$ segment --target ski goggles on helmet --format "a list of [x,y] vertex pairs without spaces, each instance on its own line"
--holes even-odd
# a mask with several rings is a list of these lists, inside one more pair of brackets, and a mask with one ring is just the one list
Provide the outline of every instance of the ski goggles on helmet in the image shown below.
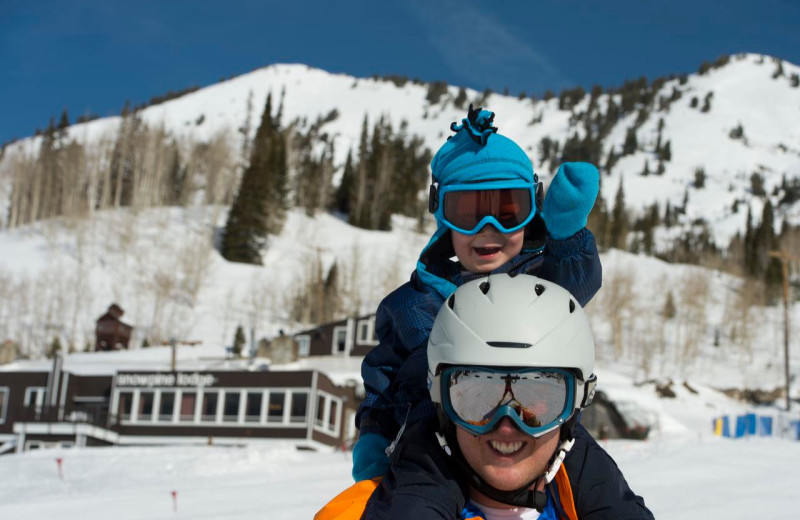
[[438,220],[451,229],[463,234],[470,235],[478,233],[485,225],[490,224],[503,233],[514,232],[526,226],[535,217],[536,183],[521,187],[519,181],[494,181],[478,184],[447,185],[439,187],[435,184],[431,186],[430,201],[430,208]]
[[519,430],[536,438],[559,427],[567,421],[574,411],[575,395],[575,375],[568,371],[559,369],[504,369],[465,367],[451,367],[444,370],[441,375],[442,407],[449,419],[462,428],[476,435],[486,434],[496,429],[503,418],[508,417]]

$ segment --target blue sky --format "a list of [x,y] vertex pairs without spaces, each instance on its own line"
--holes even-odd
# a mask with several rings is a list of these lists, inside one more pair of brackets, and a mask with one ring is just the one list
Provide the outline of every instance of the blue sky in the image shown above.
[[376,0],[192,1],[0,0],[0,143],[29,135],[67,107],[71,120],[82,114],[117,115],[127,99],[134,105],[171,90],[204,85],[274,63],[300,63],[359,76],[396,74],[476,88],[541,94],[547,88],[557,91],[566,86],[617,86],[627,79],[696,71],[701,61],[711,61],[723,54],[758,51],[800,64],[800,0],[668,0],[398,0],[391,2]]

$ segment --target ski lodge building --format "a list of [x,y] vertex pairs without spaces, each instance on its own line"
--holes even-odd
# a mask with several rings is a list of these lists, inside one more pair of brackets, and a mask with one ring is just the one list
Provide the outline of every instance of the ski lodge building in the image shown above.
[[360,357],[349,357],[349,350],[321,359],[304,355],[304,359],[283,365],[270,364],[267,359],[230,359],[219,355],[220,347],[177,347],[176,370],[171,369],[171,348],[166,346],[127,351],[80,353],[38,361],[21,360],[0,367],[0,454],[57,446],[212,444],[237,445],[275,440],[292,441],[300,449],[318,449],[348,445],[356,435],[354,417],[360,401]]

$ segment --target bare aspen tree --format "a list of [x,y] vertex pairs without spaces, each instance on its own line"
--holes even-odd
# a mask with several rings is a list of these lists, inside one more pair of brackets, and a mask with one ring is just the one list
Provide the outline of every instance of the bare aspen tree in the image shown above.
[[270,289],[271,285],[264,280],[259,273],[255,273],[249,286],[249,293],[246,298],[248,322],[250,326],[250,334],[252,342],[261,332],[264,320],[271,309],[271,304],[274,299],[274,295]]
[[36,181],[39,171],[39,167],[35,158],[21,152],[7,159],[9,166],[12,186],[8,216],[7,227],[12,228],[29,223],[33,220],[32,209],[33,197],[32,186]]
[[[637,320],[633,343],[635,347],[634,356],[638,373],[634,375],[634,380],[638,379],[643,381],[649,379],[651,375],[655,358],[664,354],[666,350],[666,324],[669,317],[663,312],[644,312],[636,314]],[[669,294],[667,278],[659,278],[659,280],[650,286],[645,294],[643,302],[638,302],[635,306],[640,307],[647,301],[658,304],[658,300],[652,297],[659,295]]]
[[709,302],[710,276],[707,270],[694,269],[684,276],[680,286],[679,303],[677,311],[677,316],[679,327],[679,338],[677,346],[678,364],[685,371],[696,359],[699,352],[699,347],[706,336],[708,327],[707,308]]
[[251,133],[252,129],[253,93],[252,89],[250,89],[246,103],[245,116],[243,124],[238,130],[241,142],[238,168],[241,172],[246,168],[250,160],[252,141]]
[[349,258],[343,263],[343,267],[340,271],[342,275],[340,283],[340,293],[343,299],[343,310],[349,314],[361,314],[363,301],[360,281],[363,277],[363,267],[362,260],[363,251],[358,241],[355,241],[352,246]]
[[613,354],[615,359],[619,359],[625,352],[626,340],[626,320],[630,318],[630,314],[634,304],[634,297],[633,286],[636,276],[635,268],[631,266],[618,266],[606,274],[602,292],[602,301],[601,312],[611,331],[611,343],[613,347]]
[[180,249],[177,253],[177,268],[181,291],[185,296],[184,300],[188,306],[193,307],[197,304],[197,299],[201,290],[206,284],[210,275],[212,252],[211,244],[204,233],[190,238]]
[[80,343],[79,330],[79,321],[83,310],[93,307],[93,294],[89,282],[90,258],[87,250],[90,246],[88,233],[89,229],[85,223],[81,223],[76,228],[74,236],[75,241],[73,250],[75,267],[69,278],[69,287],[68,294],[72,297],[69,305],[71,309],[71,317],[68,338],[68,346],[75,347]]
[[725,301],[723,316],[723,324],[726,328],[727,335],[731,344],[736,349],[742,368],[753,361],[753,342],[758,329],[753,325],[762,321],[760,307],[764,302],[764,295],[763,284],[757,281],[745,278],[740,281],[738,287],[732,289]]
[[204,203],[211,205],[226,205],[232,203],[236,181],[236,167],[233,150],[231,145],[229,132],[225,130],[215,134],[205,146],[195,146],[190,163],[191,169],[200,171],[205,180],[204,189]]

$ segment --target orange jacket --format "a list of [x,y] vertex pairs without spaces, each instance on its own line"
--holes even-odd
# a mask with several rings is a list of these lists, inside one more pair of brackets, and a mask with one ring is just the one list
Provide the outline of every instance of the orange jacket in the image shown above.
[[[357,482],[342,492],[329,502],[315,515],[314,520],[359,520],[362,516],[369,498],[380,483],[382,477]],[[561,510],[566,517],[561,520],[578,520],[571,487],[566,470],[562,464],[550,485],[555,487],[553,495],[557,497]],[[483,520],[483,517],[466,517],[461,520]]]

